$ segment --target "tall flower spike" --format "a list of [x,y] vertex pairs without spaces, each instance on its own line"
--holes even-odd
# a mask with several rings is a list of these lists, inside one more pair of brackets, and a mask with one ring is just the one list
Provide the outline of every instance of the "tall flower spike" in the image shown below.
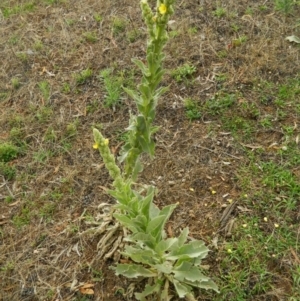
[[121,173],[119,168],[116,164],[115,162],[115,158],[111,152],[108,146],[109,142],[109,140],[104,138],[100,132],[96,129],[93,129],[94,140],[95,142],[93,146],[94,149],[99,149],[99,151],[102,157],[106,167],[108,170],[111,177],[115,180],[120,177]]

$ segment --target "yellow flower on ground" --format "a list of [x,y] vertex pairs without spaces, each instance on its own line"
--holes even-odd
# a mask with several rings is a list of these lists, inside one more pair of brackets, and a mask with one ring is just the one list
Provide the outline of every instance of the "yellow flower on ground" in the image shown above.
[[167,8],[165,4],[160,4],[159,8],[158,9],[160,13],[160,14],[164,15],[167,11]]
[[96,141],[93,145],[94,150],[95,149],[98,149],[99,147],[99,145]]

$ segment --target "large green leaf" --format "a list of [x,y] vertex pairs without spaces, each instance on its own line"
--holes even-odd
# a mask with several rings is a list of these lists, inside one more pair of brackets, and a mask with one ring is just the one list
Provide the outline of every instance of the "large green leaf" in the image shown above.
[[177,260],[183,258],[198,258],[200,257],[202,259],[206,257],[209,251],[202,241],[195,240],[190,242],[189,243],[182,246],[171,251],[167,258],[170,260]]
[[176,290],[177,293],[180,298],[183,298],[188,294],[192,292],[192,288],[188,285],[186,285],[174,279],[172,281]]
[[192,281],[190,282],[198,281],[200,282],[209,280],[208,276],[207,278],[203,273],[202,274],[199,268],[195,266],[190,262],[188,262],[184,261],[180,266],[174,268],[174,276],[177,280],[182,281]]
[[210,279],[206,280],[208,281],[194,281],[196,282],[188,281],[184,281],[184,283],[191,286],[192,287],[196,287],[200,289],[204,289],[208,290],[211,289],[218,293],[219,293],[218,287],[217,286],[215,282]]
[[141,173],[143,170],[143,166],[141,162],[139,157],[138,157],[135,163],[135,165],[132,172],[131,177],[131,178],[134,182],[137,178],[139,173]]
[[151,220],[148,225],[147,228],[147,233],[151,233],[156,239],[157,243],[158,242],[161,240],[163,232],[163,229],[165,224],[168,220],[174,209],[175,209],[176,205],[168,205],[170,206],[166,206],[159,212],[159,216],[156,217],[152,219]]
[[144,152],[150,155],[151,158],[153,158],[154,154],[155,146],[154,142],[152,140],[148,140],[148,137],[146,137],[142,135],[141,134],[138,138],[138,141],[143,151]]
[[150,270],[146,268],[141,265],[133,264],[119,264],[115,267],[112,268],[116,271],[116,275],[122,275],[129,278],[146,277],[153,277],[157,276],[157,273],[153,272]]
[[135,58],[134,59],[133,57],[132,62],[135,64],[139,67],[143,74],[144,75],[148,77],[152,75],[151,74],[148,68],[142,61]]
[[184,228],[181,233],[179,237],[178,238],[178,247],[181,248],[183,246],[187,239],[189,232],[189,228],[187,227],[188,228]]
[[113,214],[113,215],[123,226],[127,228],[134,233],[139,231],[141,229],[136,228],[136,226],[132,221],[132,220],[125,215],[123,214],[117,213]]
[[165,261],[162,263],[154,265],[154,268],[158,271],[164,274],[170,274],[172,272],[173,268],[173,266],[171,262]]
[[169,90],[169,87],[161,87],[159,88],[155,91],[154,98],[157,98],[158,99],[165,93]]
[[141,229],[139,230],[144,233],[146,232],[146,228],[148,223],[148,221],[146,217],[147,216],[141,215],[137,215],[136,217],[131,219],[132,223],[134,224],[137,229]]
[[172,204],[167,206],[166,206],[161,209],[160,214],[161,215],[165,216],[165,222],[169,219],[174,210],[177,206],[177,204]]
[[152,266],[156,264],[158,260],[155,255],[156,255],[150,248],[148,249],[142,249],[137,247],[127,246],[126,245],[124,253],[123,251],[122,253],[123,255],[128,257],[131,258],[134,262],[138,263],[142,263],[147,265]]
[[128,204],[128,199],[126,195],[126,194],[123,193],[123,194],[116,190],[108,190],[108,193],[116,199],[117,199],[119,203],[126,205]]
[[173,248],[171,247],[176,247],[178,244],[178,238],[167,238],[162,240],[156,244],[155,249],[155,250],[158,254],[162,256],[164,252],[168,251],[168,250]]
[[153,186],[150,186],[147,191],[147,193],[145,197],[141,200],[139,204],[140,204],[140,211],[142,215],[146,216],[148,220],[150,219],[149,215],[150,211],[150,207],[153,200],[155,189]]
[[143,84],[143,83],[138,86],[139,91],[140,91],[143,98],[143,105],[144,107],[148,106],[150,102],[153,97],[152,93],[152,89],[150,88],[148,84]]
[[150,220],[156,217],[160,214],[161,210],[153,203],[151,203],[150,206],[149,214],[149,218]]
[[142,100],[139,94],[135,91],[131,89],[124,87],[123,86],[124,91],[136,102],[138,103],[142,103]]
[[159,70],[158,72],[157,70],[155,77],[155,81],[154,79],[152,83],[150,84],[154,85],[152,86],[156,88],[159,83],[160,83],[163,76],[165,72],[165,70]]
[[139,232],[132,235],[130,235],[130,241],[140,244],[144,244],[148,247],[152,249],[154,249],[154,247],[156,243],[155,239],[152,235],[148,233]]
[[162,232],[163,223],[165,219],[165,216],[161,215],[160,215],[150,220],[150,221],[147,226],[146,232],[151,234],[155,237],[157,237],[157,234]]
[[141,293],[135,293],[135,295],[136,299],[142,301],[146,301],[146,299],[145,297],[154,293],[159,293],[159,292],[161,288],[161,284],[158,282],[155,283],[155,284],[151,286],[152,285],[147,284],[145,287],[144,291]]

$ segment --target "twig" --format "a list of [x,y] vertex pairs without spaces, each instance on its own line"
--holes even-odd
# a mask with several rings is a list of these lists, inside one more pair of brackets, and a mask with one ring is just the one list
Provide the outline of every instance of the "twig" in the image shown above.
[[221,154],[225,154],[236,159],[239,159],[240,161],[241,158],[230,154],[223,151],[218,152],[208,148],[204,147],[200,145],[194,145],[192,146],[207,150],[216,154],[223,153]]

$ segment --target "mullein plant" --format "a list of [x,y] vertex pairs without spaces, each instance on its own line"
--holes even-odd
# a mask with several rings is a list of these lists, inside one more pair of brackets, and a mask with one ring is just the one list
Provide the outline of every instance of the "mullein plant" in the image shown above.
[[[155,145],[152,135],[159,129],[153,125],[158,98],[168,89],[159,86],[164,72],[162,64],[164,58],[163,48],[168,39],[166,28],[169,18],[174,12],[173,7],[175,0],[157,0],[155,13],[150,7],[147,0],[141,0],[141,6],[143,18],[147,26],[149,37],[147,47],[146,63],[136,59],[131,60],[139,67],[143,75],[141,82],[136,91],[124,88],[128,95],[132,97],[136,104],[138,113],[130,116],[130,123],[127,129],[129,138],[123,147],[119,159],[123,166],[122,170],[117,166],[115,157],[110,151],[108,138],[106,140],[97,129],[93,129],[94,141],[94,148],[98,150],[113,181],[113,189],[107,192],[118,201],[113,207],[113,216],[117,221],[116,225],[120,224],[130,233],[124,237],[125,246],[124,251],[120,253],[126,258],[128,263],[118,264],[113,268],[117,275],[122,275],[129,278],[148,277],[148,281],[143,291],[135,294],[135,299],[144,301],[156,294],[155,300],[166,301],[171,300],[169,287],[171,283],[179,297],[189,300],[196,300],[193,293],[194,288],[212,289],[218,292],[216,284],[201,272],[201,260],[207,256],[209,250],[202,241],[192,239],[188,235],[188,228],[183,229],[179,237],[167,237],[164,228],[172,213],[178,204],[170,205],[160,209],[153,202],[155,191],[155,187],[139,185],[139,190],[135,185],[138,175],[142,170],[140,159],[141,153],[147,153],[153,159]],[[101,246],[106,247],[104,243],[109,240],[103,236]],[[112,231],[117,231],[115,226]]]

